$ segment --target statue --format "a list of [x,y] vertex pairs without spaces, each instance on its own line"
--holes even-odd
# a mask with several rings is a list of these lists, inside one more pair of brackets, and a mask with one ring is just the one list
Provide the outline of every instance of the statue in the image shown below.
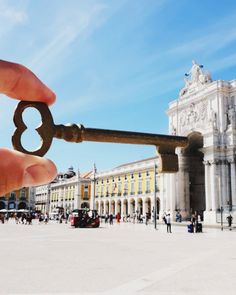
[[181,96],[183,96],[188,93],[189,89],[195,88],[195,86],[203,85],[212,82],[211,76],[209,72],[204,72],[202,71],[203,65],[200,65],[195,62],[195,60],[192,61],[192,66],[189,72],[185,74],[184,80],[185,84],[185,86],[181,89],[179,94],[181,98]]
[[230,125],[234,124],[235,120],[235,111],[233,106],[231,104],[228,109],[228,111],[226,115],[227,115],[227,123]]
[[198,65],[195,61],[194,59],[192,62],[193,64],[189,72],[184,75],[189,76],[191,73],[191,83],[198,83],[199,81],[200,74],[201,75],[203,75],[203,73],[201,69],[203,67],[202,65]]

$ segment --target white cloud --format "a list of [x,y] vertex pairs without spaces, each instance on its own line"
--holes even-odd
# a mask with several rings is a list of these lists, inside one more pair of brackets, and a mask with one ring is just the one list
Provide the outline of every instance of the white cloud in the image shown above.
[[41,50],[37,51],[30,59],[28,66],[35,71],[41,74],[46,72],[56,63],[60,60],[58,59],[63,60],[64,55],[67,53],[67,48],[72,45],[72,43],[78,39],[90,34],[94,27],[96,27],[102,17],[102,12],[105,10],[106,6],[102,5],[95,5],[89,10],[78,13],[78,16],[69,22],[63,19],[59,22],[61,26],[57,27],[57,31],[53,32],[53,35],[51,40],[43,46]]
[[0,36],[2,36],[5,34],[6,34],[14,27],[25,22],[26,21],[28,17],[26,12],[23,8],[19,8],[9,3],[9,1],[1,0],[0,1]]

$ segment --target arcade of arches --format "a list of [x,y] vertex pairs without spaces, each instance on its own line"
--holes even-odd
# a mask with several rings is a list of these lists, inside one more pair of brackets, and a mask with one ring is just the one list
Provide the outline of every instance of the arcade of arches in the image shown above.
[[1,196],[0,199],[0,210],[4,209],[9,210],[14,210],[27,209],[28,207],[28,199],[27,201],[28,195],[28,190],[27,190],[23,188],[23,189],[20,190],[15,192],[11,192],[5,196]]
[[[98,210],[99,215],[111,214],[115,215],[120,212],[122,218],[123,217],[132,216],[135,214],[140,214],[144,216],[148,213],[149,213],[151,217],[153,211],[154,205],[153,199],[151,197],[135,198],[129,197],[131,198],[119,199],[115,199],[117,200],[112,199],[108,200],[97,200],[95,203],[95,209]],[[157,214],[159,214],[159,198],[157,198]]]

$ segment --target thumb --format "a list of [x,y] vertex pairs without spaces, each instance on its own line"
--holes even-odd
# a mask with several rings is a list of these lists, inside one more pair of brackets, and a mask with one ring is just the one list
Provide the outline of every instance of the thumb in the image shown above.
[[34,186],[43,184],[47,183],[51,181],[56,177],[57,171],[55,165],[51,161],[44,158],[34,156],[25,154],[19,152],[6,149],[0,149],[0,195],[3,195],[8,192],[14,190],[19,189],[22,187]]

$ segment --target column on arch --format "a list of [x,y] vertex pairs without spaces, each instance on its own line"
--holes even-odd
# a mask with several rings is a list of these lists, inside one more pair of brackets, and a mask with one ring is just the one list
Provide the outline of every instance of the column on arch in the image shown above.
[[206,211],[208,211],[212,210],[211,192],[210,183],[211,183],[210,174],[210,162],[208,161],[204,161],[203,164],[204,164],[205,172],[205,197]]
[[165,179],[166,177],[164,173],[161,173],[160,176],[160,213],[161,217],[165,212],[166,210],[166,206],[165,191],[166,190]]
[[230,162],[231,178],[231,189],[232,201],[232,205],[233,209],[236,209],[236,178],[235,180],[236,175],[235,168],[235,160],[234,158],[229,161]]
[[218,162],[215,160],[211,160],[213,161],[210,161],[210,172],[211,196],[211,209],[212,211],[216,211],[219,207],[218,196],[218,181],[217,170],[217,166]]
[[170,210],[173,215],[174,216],[175,216],[176,206],[176,174],[174,173],[169,175],[170,181],[170,191],[169,202]]
[[190,210],[190,205],[189,184],[189,164],[188,157],[181,154],[179,156],[179,171],[176,176],[177,177],[176,182],[176,209],[180,210],[181,213],[183,218],[185,218],[189,216]]

